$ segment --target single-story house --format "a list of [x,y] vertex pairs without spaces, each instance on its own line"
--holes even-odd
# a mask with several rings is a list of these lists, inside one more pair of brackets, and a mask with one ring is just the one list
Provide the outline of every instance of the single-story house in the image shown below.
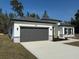
[[14,42],[18,43],[21,42],[35,41],[46,40],[53,41],[53,39],[58,37],[61,38],[70,37],[74,37],[74,27],[72,26],[67,26],[63,25],[65,26],[61,25],[61,21],[60,20],[50,19],[39,19],[31,17],[22,17],[20,18],[15,18],[11,19],[12,21],[12,23],[10,27],[9,28],[9,35],[13,41]]

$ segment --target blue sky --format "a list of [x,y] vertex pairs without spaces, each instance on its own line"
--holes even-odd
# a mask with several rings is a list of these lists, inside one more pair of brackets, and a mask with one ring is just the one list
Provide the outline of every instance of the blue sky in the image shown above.
[[[79,0],[20,0],[22,3],[24,7],[24,12],[26,15],[27,11],[32,12],[34,12],[40,15],[41,17],[45,9],[46,11],[47,9],[48,14],[50,17],[51,18],[63,20],[70,20],[71,18],[72,17],[73,17],[77,10],[78,8],[79,10]],[[10,0],[0,0],[0,8],[1,8],[6,12],[12,12],[12,10],[10,4]]]

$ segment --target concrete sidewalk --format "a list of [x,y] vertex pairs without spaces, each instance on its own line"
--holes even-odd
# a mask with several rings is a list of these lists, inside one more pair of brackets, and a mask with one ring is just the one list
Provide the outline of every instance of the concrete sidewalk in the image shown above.
[[25,42],[21,43],[22,45],[32,53],[39,59],[79,59],[79,47],[77,47],[69,45],[64,44],[60,42],[56,42],[44,41],[38,41],[34,42]]

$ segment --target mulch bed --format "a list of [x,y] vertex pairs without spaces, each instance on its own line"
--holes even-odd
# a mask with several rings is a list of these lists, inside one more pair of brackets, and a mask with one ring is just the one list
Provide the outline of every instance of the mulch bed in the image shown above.
[[66,43],[64,44],[75,46],[79,47],[79,41],[74,42]]

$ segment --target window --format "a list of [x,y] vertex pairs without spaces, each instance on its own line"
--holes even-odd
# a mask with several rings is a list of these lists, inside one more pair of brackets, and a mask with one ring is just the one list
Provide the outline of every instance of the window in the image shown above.
[[73,29],[71,28],[65,28],[64,31],[65,36],[66,35],[70,35],[73,34]]
[[64,33],[66,36],[67,32],[67,28],[64,29]]

